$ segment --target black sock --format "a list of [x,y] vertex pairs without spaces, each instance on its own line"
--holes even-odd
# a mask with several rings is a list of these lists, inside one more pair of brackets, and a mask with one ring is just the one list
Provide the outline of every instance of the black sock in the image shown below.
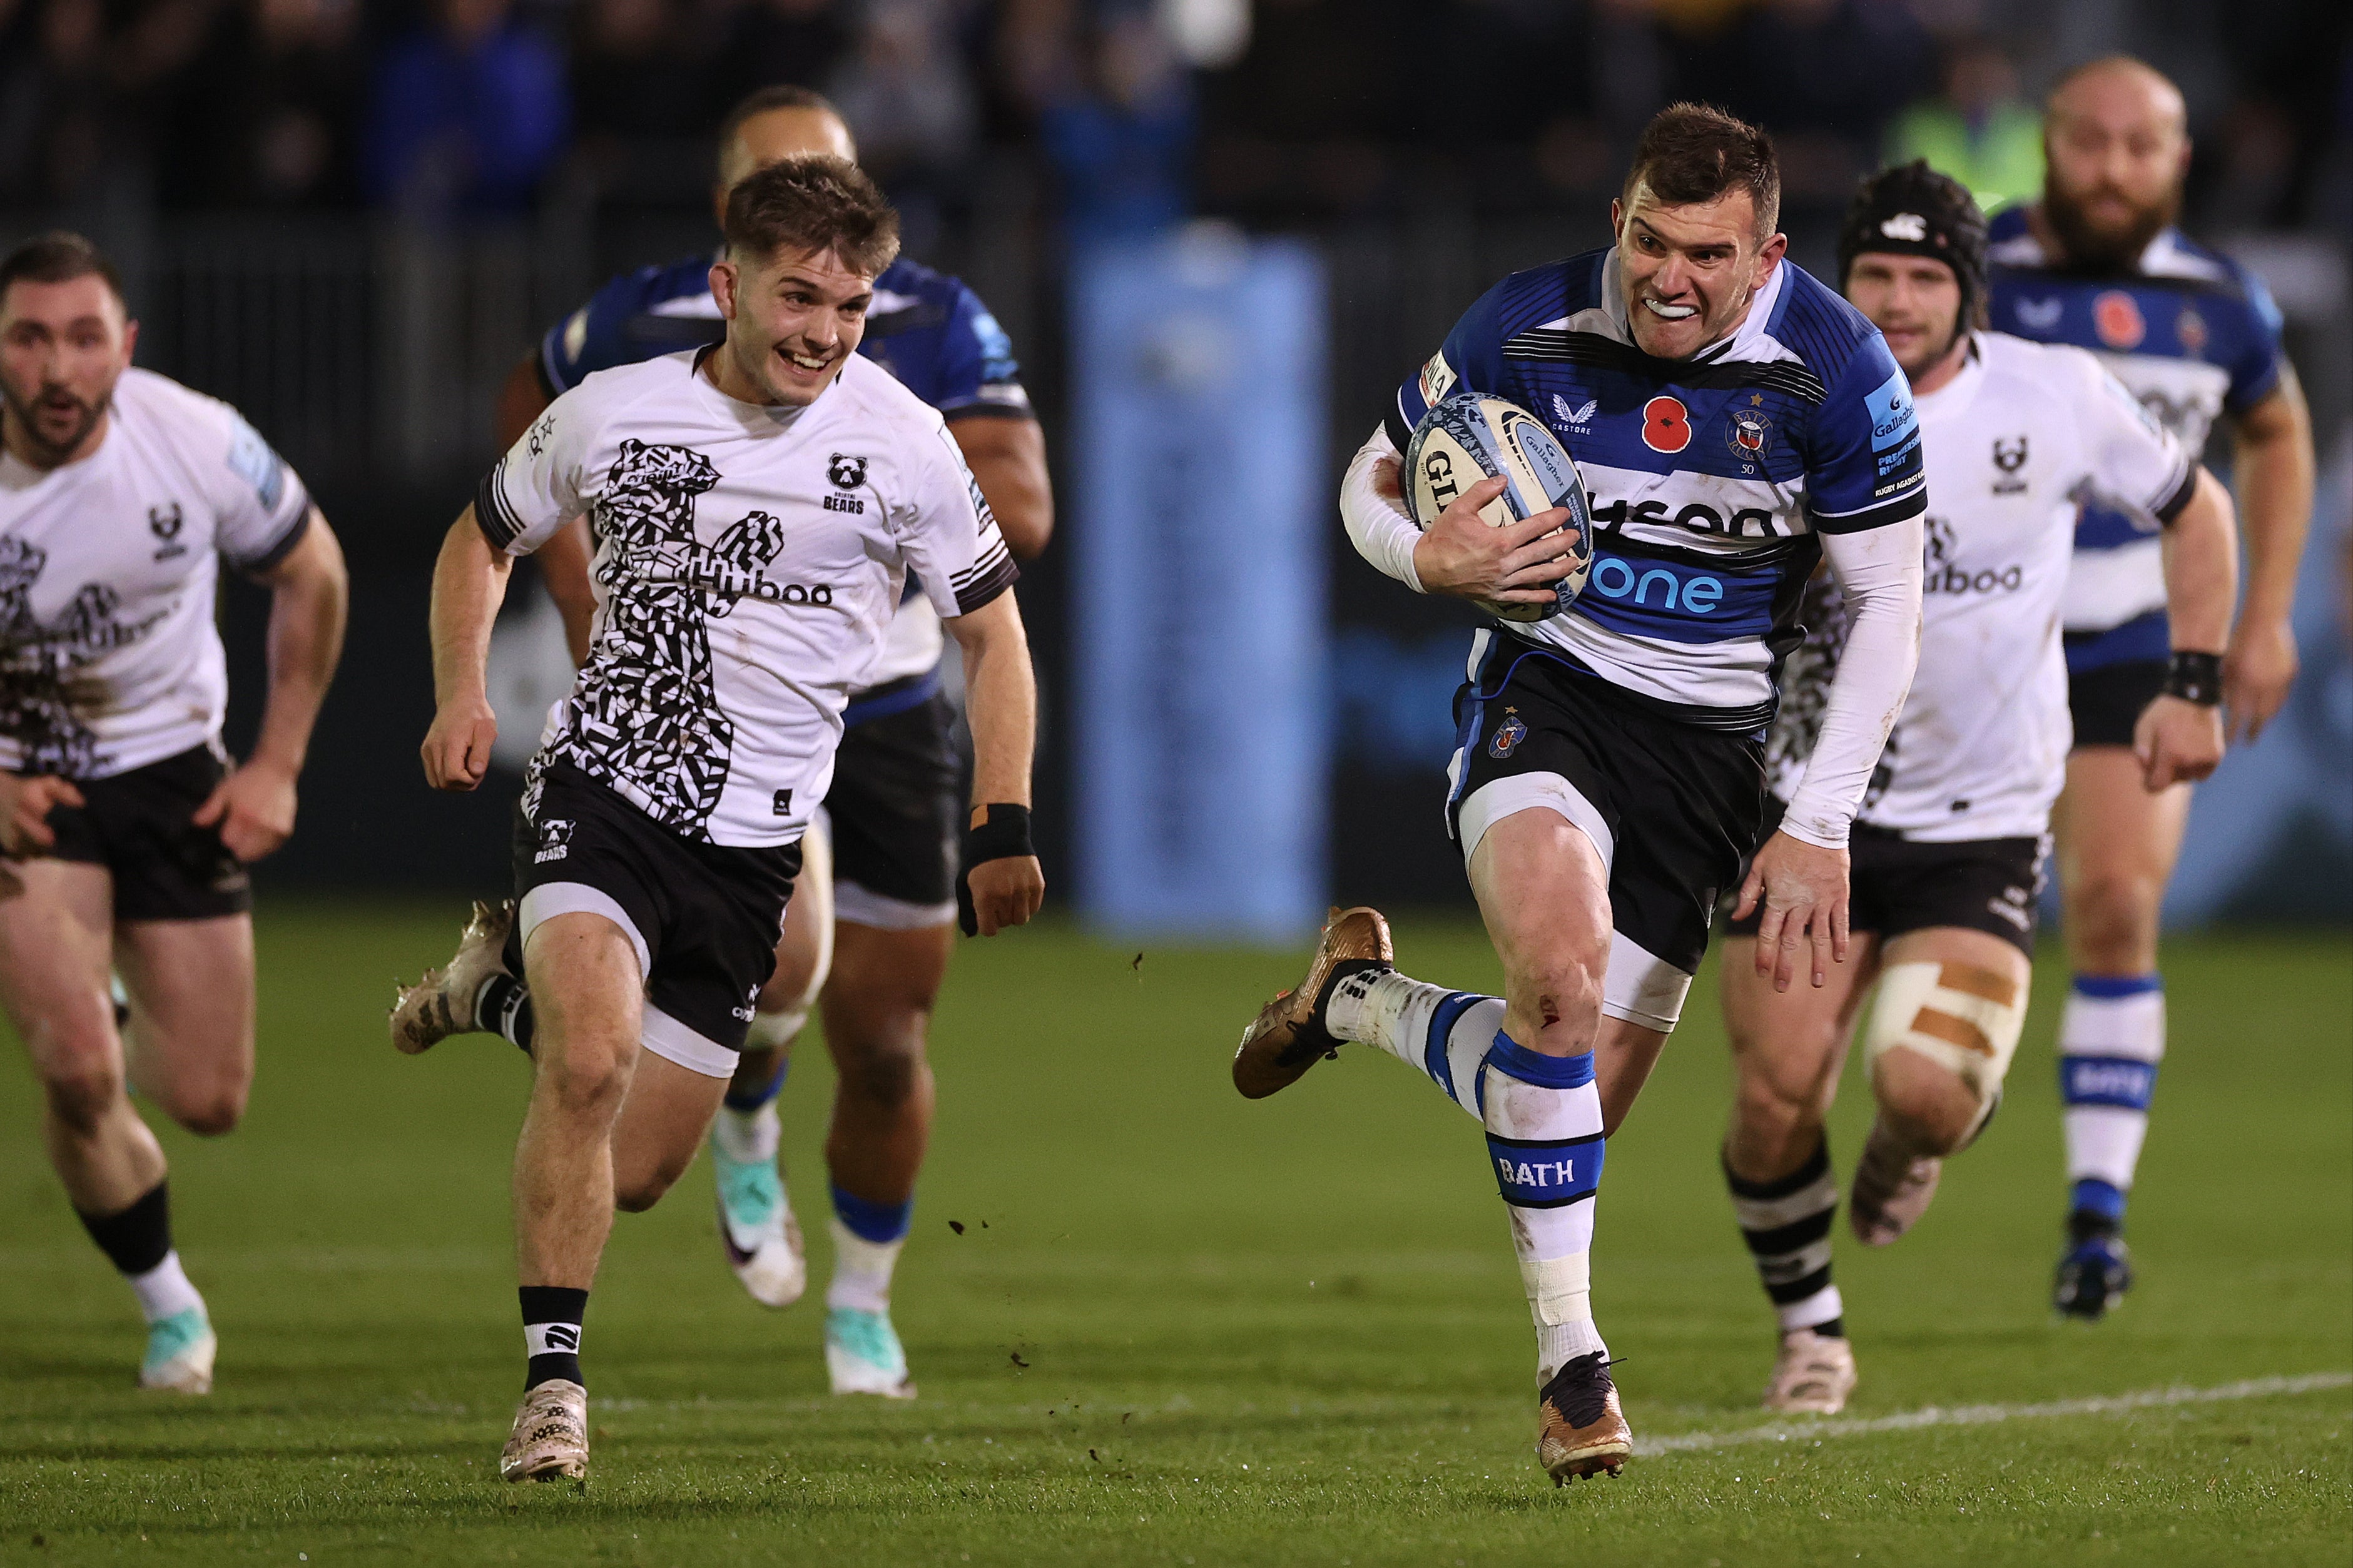
[[476,1000],[477,1025],[501,1036],[530,1056],[535,1029],[531,997],[525,984],[518,977],[497,973],[485,983]]
[[124,1276],[144,1275],[161,1264],[172,1250],[167,1181],[161,1182],[122,1211],[104,1217],[76,1212],[93,1241]]
[[588,1293],[586,1289],[545,1286],[519,1288],[520,1303],[526,1333],[528,1361],[526,1391],[554,1378],[585,1384],[578,1352]]
[[[1738,1222],[1766,1291],[1788,1332],[1790,1317],[1819,1333],[1842,1336],[1842,1305],[1832,1281],[1829,1240],[1838,1203],[1838,1185],[1830,1168],[1826,1138],[1797,1171],[1775,1181],[1757,1183],[1740,1178],[1725,1163],[1725,1173]],[[1826,1321],[1806,1322],[1827,1309]]]

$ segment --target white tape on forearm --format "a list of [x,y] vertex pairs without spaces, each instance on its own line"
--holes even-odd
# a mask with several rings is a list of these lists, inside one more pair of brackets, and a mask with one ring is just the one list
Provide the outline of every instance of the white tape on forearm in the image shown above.
[[1578,1253],[1560,1258],[1535,1260],[1522,1258],[1520,1267],[1527,1297],[1537,1321],[1547,1328],[1592,1320],[1589,1297],[1589,1253]]

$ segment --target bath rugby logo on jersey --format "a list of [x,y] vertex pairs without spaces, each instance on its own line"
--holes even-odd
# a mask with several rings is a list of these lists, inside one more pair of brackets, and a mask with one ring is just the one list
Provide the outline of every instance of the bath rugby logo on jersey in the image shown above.
[[1504,722],[1499,725],[1489,744],[1490,755],[1498,759],[1507,758],[1526,733],[1526,728],[1514,708],[1506,707]]
[[1761,405],[1761,395],[1754,395],[1751,407],[1736,409],[1729,416],[1726,432],[1726,445],[1735,456],[1752,464],[1761,458],[1770,438],[1772,427],[1771,420],[1756,405]]

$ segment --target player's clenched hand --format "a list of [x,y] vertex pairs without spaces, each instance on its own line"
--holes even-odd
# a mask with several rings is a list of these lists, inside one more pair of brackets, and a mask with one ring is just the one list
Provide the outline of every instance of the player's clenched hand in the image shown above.
[[278,849],[291,834],[296,815],[297,793],[294,771],[257,757],[229,773],[197,810],[193,819],[198,826],[216,828],[224,847],[241,862],[255,862]]
[[2284,617],[2243,618],[2232,635],[2223,663],[2223,696],[2230,742],[2252,742],[2284,705],[2298,668],[2299,658],[2292,628]]
[[438,709],[420,752],[427,782],[436,789],[461,792],[476,789],[487,772],[498,728],[494,711],[485,698],[478,697],[448,702]]
[[1041,906],[1045,884],[1040,864],[1033,855],[992,859],[972,867],[965,876],[977,935],[991,936],[1005,929],[1028,923]]
[[2135,726],[2134,751],[2143,771],[2145,789],[2155,795],[2177,783],[2200,781],[2212,773],[2226,751],[2221,710],[2162,693],[2145,708]]
[[1810,984],[1819,988],[1827,983],[1829,964],[1846,961],[1849,944],[1849,853],[1843,848],[1828,850],[1777,831],[1755,857],[1734,914],[1742,920],[1763,903],[1754,960],[1759,975],[1771,973],[1777,992],[1787,992],[1796,975],[1800,942],[1810,942]]
[[59,804],[79,808],[87,803],[78,789],[67,779],[46,775],[22,778],[0,773],[0,853],[17,859],[36,855],[55,847],[55,834],[46,821],[52,808]]
[[1498,476],[1479,480],[1451,503],[1417,542],[1413,555],[1415,573],[1425,591],[1495,603],[1551,604],[1556,595],[1551,585],[1572,571],[1575,563],[1562,552],[1560,542],[1546,538],[1569,522],[1567,510],[1555,507],[1503,528],[1490,527],[1479,515],[1481,509],[1503,493],[1507,481]]

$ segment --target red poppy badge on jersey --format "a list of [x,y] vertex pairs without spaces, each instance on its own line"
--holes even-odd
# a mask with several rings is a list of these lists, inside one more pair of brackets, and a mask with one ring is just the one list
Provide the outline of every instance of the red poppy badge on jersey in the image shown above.
[[1653,450],[1670,454],[1679,452],[1688,446],[1692,436],[1686,406],[1676,397],[1662,395],[1652,398],[1644,405],[1641,439]]
[[2121,351],[2133,349],[2141,343],[2146,334],[2146,323],[2137,301],[2129,292],[2117,289],[2103,292],[2095,298],[2093,308],[2094,324],[2102,342],[2110,348]]

